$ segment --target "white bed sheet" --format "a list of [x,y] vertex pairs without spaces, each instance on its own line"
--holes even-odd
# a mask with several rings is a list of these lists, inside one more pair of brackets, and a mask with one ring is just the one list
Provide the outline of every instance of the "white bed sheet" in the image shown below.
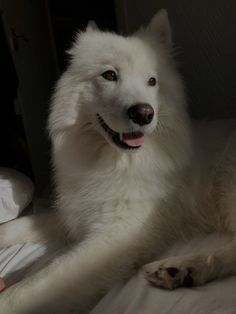
[[[227,278],[222,280],[215,281],[201,287],[187,288],[182,288],[171,291],[156,288],[151,286],[146,282],[140,273],[124,284],[116,285],[98,304],[90,314],[236,314],[236,276]],[[47,247],[41,244],[29,244],[17,245],[6,249],[0,250],[0,276],[6,280],[7,286],[21,279],[25,276],[27,271],[38,266],[43,260],[48,259],[50,252]]]
[[44,245],[37,243],[38,244],[28,243],[26,244],[19,244],[6,248],[0,250],[0,277],[2,277],[6,283],[7,286],[11,285],[16,282],[22,279],[28,272],[34,268],[38,268],[40,262],[42,262],[43,257],[46,257],[49,252],[48,248]]
[[148,284],[141,274],[138,274],[124,285],[122,284],[118,285],[109,292],[99,303],[90,314],[174,314],[236,314],[236,276],[212,282],[204,286],[191,288],[180,288],[172,291],[156,288]]

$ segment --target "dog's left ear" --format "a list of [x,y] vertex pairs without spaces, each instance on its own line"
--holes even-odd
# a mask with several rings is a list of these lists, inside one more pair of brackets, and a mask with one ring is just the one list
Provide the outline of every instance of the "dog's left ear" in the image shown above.
[[151,21],[146,28],[147,33],[148,32],[153,36],[157,37],[161,43],[162,42],[168,49],[171,49],[172,45],[172,36],[171,27],[169,22],[167,10],[165,9],[160,9],[154,16]]
[[96,21],[90,20],[87,25],[86,30],[86,32],[99,30],[99,29],[96,23],[94,22]]

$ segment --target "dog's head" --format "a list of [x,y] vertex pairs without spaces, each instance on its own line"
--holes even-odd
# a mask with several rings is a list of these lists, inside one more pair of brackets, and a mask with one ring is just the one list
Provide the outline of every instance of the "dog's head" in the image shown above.
[[[50,118],[50,130],[53,135],[58,131],[71,127],[79,123],[96,131],[109,143],[120,150],[138,150],[145,141],[145,137],[156,129],[159,117],[161,103],[163,96],[161,91],[165,89],[168,84],[175,89],[168,75],[173,77],[170,64],[171,33],[166,10],[161,10],[152,20],[148,26],[140,30],[131,36],[125,37],[115,34],[101,31],[93,24],[89,24],[85,32],[79,34],[70,52],[71,58],[71,64],[59,82],[57,88]],[[172,89],[168,93],[175,93]]]

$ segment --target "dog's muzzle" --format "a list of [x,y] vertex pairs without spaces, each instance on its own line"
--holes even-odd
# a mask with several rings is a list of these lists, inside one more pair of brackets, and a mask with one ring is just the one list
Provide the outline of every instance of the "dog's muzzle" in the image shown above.
[[123,149],[137,149],[141,147],[143,145],[144,141],[144,134],[141,132],[120,133],[119,133],[110,128],[99,114],[97,114],[98,121],[101,126],[106,133],[107,133],[113,142],[114,143],[119,147]]

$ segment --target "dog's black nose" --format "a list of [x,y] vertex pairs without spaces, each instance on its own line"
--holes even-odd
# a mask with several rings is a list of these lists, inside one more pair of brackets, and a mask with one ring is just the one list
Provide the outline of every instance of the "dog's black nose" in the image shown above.
[[127,112],[130,119],[135,123],[140,125],[140,126],[148,124],[153,120],[154,115],[154,111],[152,107],[148,104],[143,103],[139,103],[129,107]]

